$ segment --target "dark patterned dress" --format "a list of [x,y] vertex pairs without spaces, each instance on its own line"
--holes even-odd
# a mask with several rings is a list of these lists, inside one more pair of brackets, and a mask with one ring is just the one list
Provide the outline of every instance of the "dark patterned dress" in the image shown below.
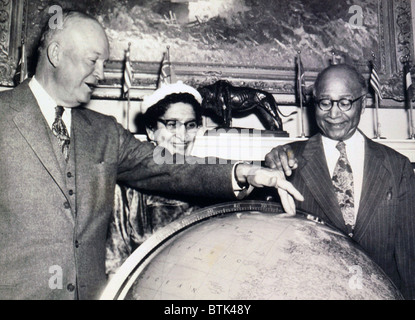
[[115,273],[125,260],[130,256],[132,252],[156,231],[160,228],[165,226],[174,220],[183,216],[188,215],[200,207],[180,200],[156,195],[144,194],[134,189],[120,185],[116,185],[115,196],[114,213],[111,218],[106,246],[106,270],[107,274]]

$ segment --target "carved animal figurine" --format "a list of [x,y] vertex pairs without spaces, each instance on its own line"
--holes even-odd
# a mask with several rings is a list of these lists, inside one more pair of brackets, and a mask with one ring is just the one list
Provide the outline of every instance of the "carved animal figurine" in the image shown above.
[[231,85],[227,80],[220,80],[212,84],[198,88],[198,90],[203,97],[202,108],[205,111],[210,110],[222,120],[221,124],[226,128],[230,128],[233,114],[239,114],[257,110],[264,121],[264,125],[265,129],[275,131],[283,131],[282,122],[278,114],[281,113],[274,98],[271,93],[264,91],[248,87],[238,87]]

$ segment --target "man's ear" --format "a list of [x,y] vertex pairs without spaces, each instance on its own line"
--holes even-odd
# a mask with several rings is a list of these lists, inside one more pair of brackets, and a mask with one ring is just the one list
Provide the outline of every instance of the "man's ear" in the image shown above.
[[58,42],[51,42],[47,48],[47,55],[48,59],[52,66],[56,67],[60,64],[59,63],[61,56],[61,48]]
[[152,141],[156,140],[155,139],[155,133],[153,129],[146,127],[146,131],[148,138]]

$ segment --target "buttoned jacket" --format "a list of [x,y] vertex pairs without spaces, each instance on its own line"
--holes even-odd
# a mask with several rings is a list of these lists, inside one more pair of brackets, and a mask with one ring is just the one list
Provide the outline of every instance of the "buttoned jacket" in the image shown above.
[[71,157],[66,167],[59,161],[54,150],[49,128],[26,81],[17,87],[0,94],[0,299],[93,299],[98,298],[106,282],[105,273],[105,243],[109,219],[114,203],[114,189],[117,179],[142,190],[158,190],[171,193],[234,199],[231,176],[232,165],[188,164],[156,164],[153,157],[154,147],[149,143],[139,141],[111,117],[80,107],[72,110],[71,145]]
[[[385,272],[394,282],[406,297],[413,298],[415,294],[415,179],[409,159],[389,147],[375,142],[365,136],[365,153],[363,183],[360,204],[355,227],[352,237]],[[291,144],[298,161],[298,167],[288,179],[303,194],[305,201],[296,203],[298,208],[316,216],[336,228],[347,234],[346,227],[335,194],[324,153],[321,134],[317,134],[307,141],[295,142]]]

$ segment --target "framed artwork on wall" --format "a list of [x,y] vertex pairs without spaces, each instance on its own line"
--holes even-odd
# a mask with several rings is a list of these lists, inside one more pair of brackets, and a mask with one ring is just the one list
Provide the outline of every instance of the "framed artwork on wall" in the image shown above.
[[16,70],[21,54],[22,41],[24,37],[23,35],[25,31],[24,24],[25,26],[25,17],[24,15],[26,3],[22,0],[1,0],[0,3],[0,85],[7,87],[15,85],[15,80]]
[[[311,85],[319,71],[334,61],[353,64],[368,78],[370,71],[369,61],[375,60],[382,85],[382,93],[385,98],[400,101],[404,100],[402,64],[409,62],[413,65],[413,44],[410,0],[340,0],[323,2],[318,0],[164,0],[91,0],[87,1],[51,0],[12,1],[4,0],[0,2],[0,20],[3,8],[11,13],[9,23],[21,31],[13,33],[21,38],[9,42],[10,59],[1,61],[12,69],[16,67],[21,40],[26,42],[29,73],[33,72],[36,59],[36,48],[43,25],[57,14],[56,8],[82,10],[97,18],[105,28],[110,42],[111,56],[106,68],[106,80],[102,81],[96,95],[103,98],[116,99],[121,98],[121,83],[125,52],[131,42],[130,55],[134,71],[133,89],[155,89],[163,53],[169,46],[170,59],[178,79],[195,87],[210,84],[220,79],[226,79],[237,85],[249,86],[276,94],[289,95],[295,94],[295,75],[296,57],[300,51],[307,85]],[[11,84],[9,72],[0,73],[2,83]],[[3,28],[3,39],[11,36],[12,29]],[[139,95],[131,97],[139,99]]]

